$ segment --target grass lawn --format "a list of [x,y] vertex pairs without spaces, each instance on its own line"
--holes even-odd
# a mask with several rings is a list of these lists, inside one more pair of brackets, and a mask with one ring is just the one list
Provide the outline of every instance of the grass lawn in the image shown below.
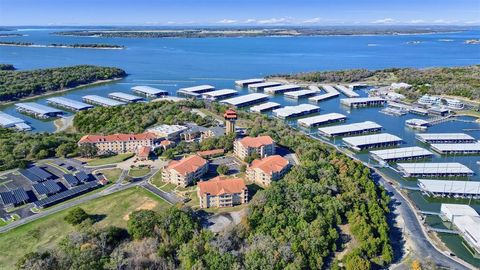
[[199,208],[200,202],[200,200],[197,194],[197,192],[192,192],[188,194],[188,196],[190,199],[191,200],[187,202],[186,205],[191,207],[194,208]]
[[118,168],[116,168],[112,169],[99,170],[110,182],[114,182],[118,180],[122,172],[122,170]]
[[92,160],[87,163],[87,165],[92,166],[97,166],[111,164],[118,163],[126,160],[134,156],[134,153],[126,153],[124,154],[120,154],[113,156],[104,158],[100,158]]
[[166,183],[162,182],[162,170],[159,170],[158,172],[153,175],[150,179],[150,182],[155,186],[158,188],[165,184]]
[[132,177],[141,177],[147,175],[149,172],[150,174],[151,169],[147,167],[137,167],[130,169],[128,175]]
[[[26,253],[38,250],[42,250],[53,247],[57,243],[66,235],[76,229],[74,227],[66,223],[63,219],[69,209],[67,209],[27,224],[14,229],[6,233],[0,234],[0,269],[14,269],[14,265],[18,259]],[[169,207],[169,204],[153,194],[141,188],[132,188],[78,205],[91,215],[104,215],[105,217],[93,225],[97,227],[105,227],[111,225],[125,228],[128,220],[128,214],[135,210],[144,209],[150,209],[160,211]]]

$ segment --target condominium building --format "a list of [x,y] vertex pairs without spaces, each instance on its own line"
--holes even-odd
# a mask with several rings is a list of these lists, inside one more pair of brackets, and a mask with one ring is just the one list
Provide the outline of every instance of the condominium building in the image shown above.
[[207,181],[199,182],[198,185],[197,194],[200,200],[200,208],[221,207],[230,207],[237,205],[244,204],[248,202],[248,190],[243,179],[237,178],[233,178],[229,179],[224,176],[219,176]]
[[162,172],[162,177],[163,181],[171,183],[180,186],[185,187],[191,184],[205,174],[208,170],[208,161],[201,157],[197,155],[192,155],[182,159],[178,161],[171,161],[168,165]]
[[137,152],[140,147],[147,146],[153,147],[156,137],[154,134],[146,132],[148,133],[134,134],[121,134],[105,135],[85,135],[79,140],[78,145],[81,146],[87,144],[92,144],[98,149],[97,154],[101,155],[110,153],[114,154],[125,153],[133,153]]
[[258,137],[246,137],[241,139],[234,142],[234,151],[235,155],[239,157],[240,159],[244,159],[254,153],[256,153],[262,158],[275,154],[275,143],[270,136],[260,136]]
[[246,170],[248,180],[260,185],[265,186],[269,186],[273,180],[275,181],[281,178],[289,171],[290,165],[288,160],[278,155],[273,155],[262,159],[258,159],[253,161],[250,167]]

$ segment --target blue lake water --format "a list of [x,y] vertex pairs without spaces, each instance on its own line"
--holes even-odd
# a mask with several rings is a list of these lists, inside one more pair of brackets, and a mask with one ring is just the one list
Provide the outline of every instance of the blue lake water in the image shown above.
[[[113,91],[131,92],[130,88],[136,85],[148,85],[167,90],[174,96],[178,88],[202,84],[213,84],[217,89],[226,88],[234,88],[233,80],[265,76],[270,74],[287,73],[321,70],[332,70],[358,68],[377,69],[392,67],[409,67],[456,66],[480,64],[480,46],[464,44],[465,39],[472,39],[480,37],[480,29],[465,32],[422,35],[372,36],[272,37],[250,38],[158,39],[70,37],[50,35],[53,29],[20,31],[28,37],[0,38],[0,40],[31,42],[38,44],[63,43],[107,43],[127,46],[126,50],[104,50],[45,48],[0,47],[0,63],[9,63],[21,70],[37,68],[56,67],[81,64],[89,64],[119,67],[127,71],[129,76],[118,82],[58,94],[79,101],[83,95],[94,94],[104,96]],[[384,131],[400,136],[406,142],[402,146],[420,145],[414,138],[416,131],[404,127],[404,120],[411,118],[422,118],[415,115],[408,115],[400,117],[390,116],[379,113],[380,108],[350,109],[340,105],[339,97],[319,103],[321,113],[338,112],[348,116],[346,123],[351,123],[369,120],[375,121],[384,127]],[[445,156],[435,155],[432,162],[459,161],[476,172],[471,180],[480,180],[480,165],[475,163],[480,160],[479,156]],[[464,129],[480,129],[480,124],[451,121],[429,128],[428,132],[460,132]],[[26,119],[38,131],[51,131],[55,129],[52,121],[40,121],[17,112],[12,105],[0,107],[2,111]],[[413,198],[421,208],[438,210],[440,204],[428,202],[420,195]],[[270,100],[286,105],[306,103],[307,99],[293,100],[277,95]],[[416,181],[404,181],[390,170],[389,173],[405,185],[416,186]],[[479,140],[480,131],[474,131],[468,133]],[[368,154],[359,154],[360,159],[368,161]],[[41,97],[35,101],[46,105],[45,98]],[[411,41],[420,41],[420,44],[407,44]],[[242,89],[241,94],[248,93],[247,89]],[[359,91],[365,97],[367,92]],[[464,254],[458,248],[457,253]],[[478,203],[475,207],[480,210]],[[453,40],[448,42],[440,40]]]

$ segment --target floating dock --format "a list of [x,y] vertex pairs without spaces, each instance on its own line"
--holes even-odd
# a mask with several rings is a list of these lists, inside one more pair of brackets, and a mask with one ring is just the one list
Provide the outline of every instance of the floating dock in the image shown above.
[[431,144],[431,149],[441,154],[456,154],[471,155],[480,154],[480,143],[476,142],[478,143],[464,143],[442,144]]
[[461,163],[451,162],[446,162],[442,163],[398,163],[397,166],[398,170],[402,173],[404,177],[464,177],[473,175],[475,173],[470,169]]
[[420,147],[415,146],[413,147],[408,147],[393,149],[378,150],[370,152],[371,156],[380,163],[384,162],[386,163],[399,161],[412,160],[424,159],[432,157],[433,153],[425,149]]
[[202,98],[214,101],[227,98],[234,96],[238,94],[238,91],[231,89],[220,89],[222,90],[218,90],[210,92],[209,92],[202,94]]
[[251,107],[250,110],[252,112],[256,112],[261,113],[267,111],[276,109],[281,107],[282,106],[278,103],[274,102],[267,102],[262,104],[261,104]]
[[47,119],[52,117],[56,117],[63,114],[64,112],[60,110],[47,106],[31,102],[28,102],[24,103],[19,103],[15,104],[17,110],[20,112],[35,116],[35,117],[43,119]]
[[93,108],[93,106],[85,103],[70,99],[62,97],[53,97],[47,99],[47,102],[52,105],[73,111],[78,111],[87,110]]
[[409,112],[414,114],[421,115],[427,115],[428,113],[429,112],[425,109],[416,107],[411,107],[413,108],[409,109]]
[[290,84],[288,85],[283,85],[271,87],[267,87],[263,89],[265,93],[273,95],[277,94],[286,93],[284,92],[298,91],[302,89],[301,87],[297,85]]
[[351,98],[341,99],[340,102],[343,105],[355,108],[365,107],[378,106],[383,106],[386,102],[386,100],[382,98],[376,97],[368,97],[366,98]]
[[341,85],[336,85],[335,88],[337,89],[345,95],[350,98],[355,98],[360,96],[359,94],[353,91],[353,89],[351,89],[348,87]]
[[244,87],[248,86],[252,84],[256,84],[265,82],[266,81],[262,78],[253,78],[255,79],[251,79],[239,80],[235,81],[235,85],[242,87]]
[[210,85],[200,85],[198,86],[197,86],[181,88],[177,91],[177,94],[180,94],[185,96],[194,97],[200,96],[202,94],[207,92],[211,92],[215,90],[215,87]]
[[137,96],[128,94],[120,92],[115,92],[108,94],[108,96],[113,99],[128,103],[132,103],[141,101],[144,98]]
[[286,97],[294,99],[298,99],[302,98],[309,97],[316,94],[318,92],[314,90],[300,90],[298,91],[285,92],[284,95]]
[[263,83],[258,83],[250,84],[248,85],[248,89],[256,91],[261,91],[266,88],[269,87],[274,87],[282,85],[281,83],[277,82],[261,82]]
[[236,107],[242,107],[251,105],[263,102],[264,101],[268,100],[269,96],[265,94],[259,93],[251,93],[253,94],[248,94],[246,95],[228,99],[221,101],[221,103],[235,106]]
[[339,96],[339,95],[338,91],[337,93],[328,93],[311,97],[308,100],[311,102],[318,102],[332,98]]
[[476,139],[469,135],[464,133],[420,133],[415,135],[416,139],[424,143],[434,144],[445,143],[477,143]]
[[131,88],[134,92],[148,97],[159,97],[168,95],[168,91],[159,89],[153,87],[147,86],[136,86]]
[[418,119],[414,118],[415,119],[409,119],[405,121],[405,125],[408,127],[415,129],[426,130],[429,126],[430,125],[428,121],[422,119]]
[[403,140],[400,138],[394,135],[386,133],[376,134],[360,136],[352,137],[347,137],[342,139],[346,146],[350,147],[354,150],[360,151],[373,148],[377,148],[397,146],[401,144]]
[[21,131],[27,130],[31,130],[32,129],[24,120],[10,115],[0,111],[0,126],[4,127],[5,128],[14,128]]
[[422,192],[426,193],[428,195],[437,197],[438,196],[450,196],[457,197],[480,198],[480,181],[458,181],[442,180],[422,179],[418,179],[418,185]]
[[358,135],[370,133],[377,132],[381,131],[382,126],[374,122],[370,121],[366,121],[357,123],[327,127],[319,128],[318,130],[321,135],[328,137],[342,136],[353,135]]
[[87,95],[82,98],[85,102],[96,105],[99,105],[105,107],[111,107],[125,105],[127,103],[100,96],[96,95]]
[[305,115],[315,113],[320,111],[320,107],[314,105],[308,104],[299,104],[301,105],[291,106],[286,106],[286,107],[273,110],[273,114],[278,117],[283,119]]
[[297,121],[299,125],[306,127],[311,127],[323,125],[345,121],[347,117],[345,115],[338,113],[329,113],[327,114],[314,116],[300,119]]
[[449,109],[437,107],[434,107],[427,109],[427,113],[430,115],[446,116],[446,115],[450,114],[451,111]]

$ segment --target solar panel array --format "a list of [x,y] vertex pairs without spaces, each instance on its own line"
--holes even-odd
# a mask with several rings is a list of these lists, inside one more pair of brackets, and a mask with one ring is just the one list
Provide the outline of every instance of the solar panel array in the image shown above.
[[34,203],[36,207],[40,208],[47,207],[49,206],[65,200],[69,199],[86,192],[95,188],[99,186],[99,182],[91,182],[73,188],[59,193],[51,196],[47,198],[39,200],[35,202]]
[[57,193],[61,190],[60,186],[54,181],[53,180],[50,180],[40,183],[33,184],[32,186],[36,193],[40,195],[48,195],[52,194]]
[[78,185],[80,182],[79,181],[74,175],[70,174],[64,174],[63,177],[68,184],[68,185],[72,187]]
[[17,189],[0,193],[0,198],[4,206],[5,205],[9,205],[11,204],[16,205],[30,201],[29,200],[29,198],[26,192],[23,188],[17,188]]
[[32,182],[40,182],[45,181],[52,177],[52,175],[40,167],[34,166],[27,169],[20,170],[20,173],[25,177]]
[[75,176],[78,180],[82,182],[86,182],[90,180],[89,174],[88,176],[84,171],[80,171],[76,173]]

